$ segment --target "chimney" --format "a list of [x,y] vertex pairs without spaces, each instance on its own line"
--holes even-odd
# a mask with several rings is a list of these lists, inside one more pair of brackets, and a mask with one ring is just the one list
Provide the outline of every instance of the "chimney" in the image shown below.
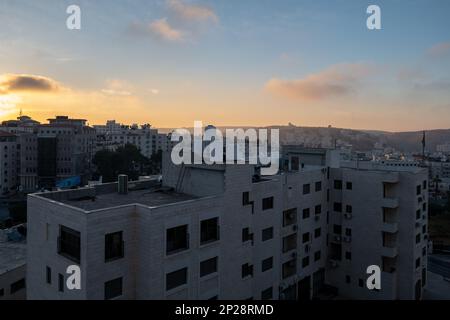
[[124,174],[122,174],[118,176],[118,193],[124,195],[128,193],[128,176]]

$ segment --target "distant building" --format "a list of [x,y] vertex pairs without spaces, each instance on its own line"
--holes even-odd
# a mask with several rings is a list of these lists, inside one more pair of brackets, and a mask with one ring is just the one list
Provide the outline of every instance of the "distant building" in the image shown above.
[[[339,155],[326,150],[290,148],[283,151],[282,170],[278,175],[260,177],[254,165],[173,165],[165,154],[162,185],[156,180],[102,184],[83,189],[33,194],[28,196],[28,219],[27,294],[29,299],[304,299],[318,298],[331,291],[343,297],[357,299],[420,299],[426,284],[428,229],[427,170],[417,167],[392,167],[369,162],[339,162]],[[64,285],[67,265],[79,264],[82,274],[82,290],[67,290]],[[366,288],[367,268],[370,264],[381,267],[381,290],[370,290]]]

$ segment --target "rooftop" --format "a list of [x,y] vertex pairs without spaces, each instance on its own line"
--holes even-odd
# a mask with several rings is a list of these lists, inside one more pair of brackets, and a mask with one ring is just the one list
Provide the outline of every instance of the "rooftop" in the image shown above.
[[160,187],[155,180],[146,180],[142,181],[137,181],[129,182],[128,194],[119,194],[117,191],[117,183],[109,183],[97,185],[92,187],[61,191],[40,193],[36,195],[74,207],[87,211],[91,211],[120,206],[138,204],[151,207],[156,207],[173,203],[196,199],[198,197],[182,193],[175,192],[173,189]]
[[0,275],[17,268],[25,264],[26,262],[26,242],[0,242]]

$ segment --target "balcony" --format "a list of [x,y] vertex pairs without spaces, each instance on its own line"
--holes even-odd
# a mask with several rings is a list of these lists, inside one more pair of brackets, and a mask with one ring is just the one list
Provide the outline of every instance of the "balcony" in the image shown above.
[[387,208],[395,209],[396,208],[399,206],[398,199],[396,198],[383,198],[382,201],[382,207]]
[[382,231],[385,232],[390,233],[394,233],[398,232],[398,223],[394,222],[383,222],[382,227]]
[[398,254],[398,249],[395,247],[384,247],[383,245],[381,253],[382,255],[383,256],[391,258],[395,258]]

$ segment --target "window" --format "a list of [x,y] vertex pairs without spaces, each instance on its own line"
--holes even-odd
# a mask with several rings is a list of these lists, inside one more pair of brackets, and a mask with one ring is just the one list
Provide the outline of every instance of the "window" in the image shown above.
[[187,283],[187,268],[183,268],[166,274],[166,290],[170,290],[183,285]]
[[427,182],[425,179],[423,182],[423,190],[426,190],[427,188]]
[[272,209],[274,205],[274,198],[272,197],[267,197],[269,198],[264,198],[262,204],[262,205],[263,208],[261,209],[265,210]]
[[316,251],[314,254],[314,261],[319,261],[321,258],[321,251]]
[[201,277],[217,272],[218,266],[218,258],[216,257],[209,259],[201,262],[200,265],[200,277]]
[[342,212],[342,203],[336,202],[333,205],[333,207],[334,211],[338,212]]
[[242,202],[243,206],[249,205],[250,203],[250,193],[248,192],[243,192]]
[[271,287],[266,289],[261,292],[261,300],[268,300],[273,298],[273,287]]
[[359,287],[364,287],[364,283],[363,279],[358,279],[358,283]]
[[64,276],[62,274],[58,274],[58,288],[59,292],[64,292]]
[[416,263],[415,264],[416,268],[419,268],[420,267],[421,259],[420,257],[416,259]]
[[118,278],[113,280],[105,282],[104,287],[104,298],[105,300],[109,300],[118,297],[122,295],[122,278]]
[[352,237],[352,229],[350,228],[346,228],[345,231],[345,235],[350,237],[351,235]]
[[309,256],[305,257],[302,259],[302,267],[304,268],[308,266],[309,264]]
[[346,189],[348,190],[352,190],[352,182],[346,182]]
[[305,243],[310,241],[310,233],[308,232],[306,233],[304,233],[302,237],[302,242]]
[[188,225],[184,225],[168,229],[167,228],[166,235],[167,236],[166,243],[166,254],[172,254],[189,248],[189,244]]
[[283,253],[293,250],[297,248],[297,233],[295,233],[288,236],[283,237],[282,249]]
[[351,252],[347,251],[346,251],[345,254],[345,259],[350,260],[351,260],[351,255],[352,257]]
[[416,220],[419,220],[421,217],[421,210],[420,209],[416,211]]
[[335,225],[337,224],[333,225],[333,231],[335,234],[339,234],[339,236],[342,232],[342,226],[340,225]]
[[343,189],[342,188],[342,180],[334,180],[334,189],[339,190]]
[[321,236],[321,228],[317,228],[316,230],[315,228],[314,234],[314,238],[317,238]]
[[60,226],[60,234],[58,238],[58,253],[63,256],[77,263],[80,263],[80,232],[74,230],[64,226]]
[[426,256],[427,249],[428,248],[424,247],[422,249],[422,256]]
[[247,278],[245,277],[253,276],[253,266],[247,263],[242,265],[242,269],[241,274],[242,278]]
[[346,205],[346,213],[350,213],[351,215],[352,211],[352,206],[350,205]]
[[420,195],[421,193],[421,185],[418,185],[416,188],[416,195]]
[[421,242],[421,234],[420,233],[416,235],[416,244],[417,244]]
[[319,181],[315,183],[315,191],[318,192],[322,190],[322,183],[323,182]]
[[310,209],[308,208],[304,209],[303,210],[303,219],[306,219],[310,217]]
[[272,257],[262,260],[261,267],[261,272],[264,272],[273,268],[273,257]]
[[25,279],[21,279],[11,284],[10,289],[10,294],[13,294],[25,288]]
[[213,242],[219,240],[219,232],[218,217],[210,219],[201,221],[201,237],[200,241],[202,245],[203,244]]
[[262,232],[262,241],[265,241],[269,240],[273,238],[273,227],[268,227],[270,228],[263,229]]
[[303,187],[303,195],[309,194],[310,192],[310,184],[304,184]]
[[47,266],[46,269],[46,282],[47,284],[51,284],[52,280],[51,279],[51,268]]
[[426,212],[427,208],[427,204],[424,202],[422,206],[423,211]]
[[315,213],[316,215],[321,214],[322,209],[321,205],[316,205],[315,208]]
[[106,262],[122,258],[124,257],[124,244],[123,240],[122,231],[118,232],[117,232],[105,235],[105,260]]
[[293,259],[283,263],[282,268],[282,278],[285,279],[296,274],[296,259]]
[[297,208],[292,208],[294,209],[291,209],[283,211],[283,225],[284,227],[287,226],[294,224],[297,222]]
[[250,229],[247,227],[242,229],[242,242],[245,242],[253,240],[253,234],[250,233]]
[[427,231],[427,226],[425,223],[422,227],[422,233],[424,233],[424,235]]

